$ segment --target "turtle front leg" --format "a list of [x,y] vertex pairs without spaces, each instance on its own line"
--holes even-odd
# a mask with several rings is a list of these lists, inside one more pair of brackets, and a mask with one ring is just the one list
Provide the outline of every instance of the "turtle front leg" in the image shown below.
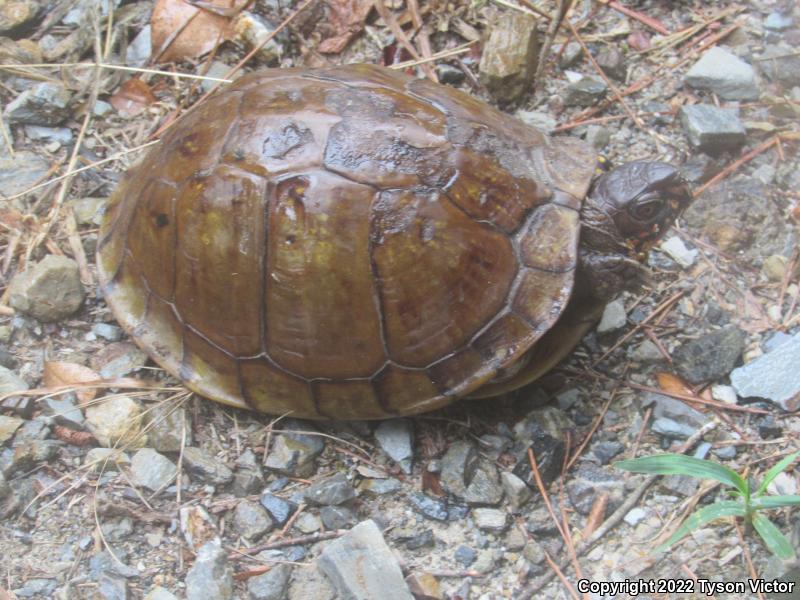
[[583,250],[580,252],[579,273],[576,282],[582,284],[583,292],[593,297],[604,304],[610,301],[623,290],[634,290],[649,282],[651,273],[642,263],[620,254],[606,254]]

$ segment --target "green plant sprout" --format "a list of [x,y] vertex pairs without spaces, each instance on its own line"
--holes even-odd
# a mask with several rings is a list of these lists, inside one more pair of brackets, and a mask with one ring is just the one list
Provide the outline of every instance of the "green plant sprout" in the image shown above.
[[654,455],[615,462],[614,467],[631,472],[662,475],[683,475],[703,479],[712,479],[734,488],[730,492],[736,499],[719,501],[695,511],[669,538],[654,550],[663,551],[692,531],[712,521],[726,517],[741,517],[756,530],[769,550],[781,559],[787,560],[796,557],[791,543],[762,512],[769,509],[800,505],[800,495],[783,495],[765,496],[766,489],[779,473],[785,470],[800,456],[799,451],[785,457],[766,472],[759,486],[755,489],[755,484],[731,469],[707,460],[676,454]]

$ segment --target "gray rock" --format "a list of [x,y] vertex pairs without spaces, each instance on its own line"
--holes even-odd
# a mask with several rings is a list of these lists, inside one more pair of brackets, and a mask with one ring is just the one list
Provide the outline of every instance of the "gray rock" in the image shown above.
[[730,373],[741,357],[746,341],[746,334],[738,328],[731,326],[705,334],[700,338],[685,343],[675,350],[672,355],[675,367],[679,374],[691,383],[698,383],[716,380]]
[[0,444],[2,444],[13,437],[15,433],[25,421],[20,418],[0,415]]
[[477,556],[477,552],[473,549],[467,546],[462,544],[456,550],[454,554],[455,560],[460,564],[465,567],[469,567],[476,560]]
[[683,214],[687,226],[703,234],[720,250],[737,256],[737,260],[743,260],[756,267],[760,266],[765,257],[774,254],[788,255],[798,244],[797,232],[786,226],[784,215],[771,199],[771,188],[752,178],[738,177],[712,187],[693,202]]
[[443,84],[456,86],[464,82],[466,75],[462,70],[447,63],[437,63],[435,69],[439,82]]
[[764,21],[764,28],[771,31],[780,32],[790,29],[793,25],[794,21],[790,13],[779,11],[772,11]]
[[601,320],[597,327],[597,333],[605,333],[617,330],[625,326],[627,319],[627,314],[625,308],[624,303],[620,298],[607,304],[604,310]]
[[58,582],[54,579],[37,578],[27,579],[27,581],[22,587],[12,590],[16,597],[23,598],[45,598],[52,597],[57,587]]
[[122,336],[122,329],[117,326],[104,323],[97,323],[92,328],[92,333],[98,337],[112,342],[116,342],[120,340]]
[[320,518],[326,529],[330,530],[343,529],[347,529],[356,524],[358,520],[356,515],[352,509],[342,506],[323,506],[320,510]]
[[274,524],[267,512],[260,504],[247,500],[243,500],[238,503],[234,512],[233,523],[235,529],[241,536],[250,541],[256,541],[262,536],[273,528]]
[[683,178],[689,183],[695,185],[699,185],[706,182],[716,175],[721,171],[722,167],[720,160],[705,154],[694,154],[688,158],[688,160],[679,167],[680,172]]
[[84,459],[84,465],[91,465],[91,469],[96,472],[113,471],[118,471],[120,465],[129,466],[131,461],[128,455],[118,449],[97,447],[88,451]]
[[192,435],[192,428],[186,413],[186,409],[182,406],[177,406],[170,403],[161,403],[151,406],[144,416],[147,426],[148,445],[159,452],[178,452],[181,448],[183,435],[187,436],[184,444],[187,448],[191,446],[193,440]]
[[507,513],[502,510],[491,508],[476,508],[471,512],[477,526],[481,531],[499,532],[503,531],[507,526]]
[[578,106],[585,107],[593,105],[599,100],[604,97],[607,92],[608,88],[607,84],[601,79],[593,76],[583,75],[578,79],[568,84],[564,92],[564,106]]
[[280,41],[280,36],[273,37],[264,43],[270,36],[274,35],[275,26],[262,16],[246,11],[241,11],[234,19],[232,24],[235,38],[242,43],[249,49],[257,49],[256,56],[267,65],[276,65],[284,53],[284,49]]
[[628,512],[624,517],[626,523],[631,526],[635,526],[644,519],[647,515],[647,511],[640,507],[635,507]]
[[63,84],[52,82],[42,82],[24,91],[5,106],[4,115],[8,123],[17,123],[47,126],[58,125],[70,116],[69,103],[72,95]]
[[738,395],[743,398],[752,397],[766,398],[778,404],[785,410],[794,411],[800,409],[800,378],[796,369],[791,365],[800,365],[800,333],[795,333],[790,340],[778,345],[775,349],[736,369],[731,374],[731,382]]
[[477,466],[477,451],[473,442],[466,440],[456,440],[448,449],[441,461],[441,471],[440,482],[445,491],[461,498],[465,496],[468,483],[473,479]]
[[306,600],[312,598],[316,600],[339,600],[340,598],[336,593],[327,577],[321,573],[316,564],[312,564],[310,567],[295,569],[293,571],[288,593],[288,600]]
[[705,414],[690,407],[685,403],[681,401],[670,397],[655,393],[648,393],[642,403],[645,408],[653,404],[653,415],[655,419],[663,418],[666,419],[671,419],[681,424],[691,428],[692,432],[702,427],[709,422],[709,418]]
[[674,121],[674,114],[672,109],[669,104],[657,101],[648,101],[643,104],[643,110],[651,114],[651,118],[654,123],[661,125],[671,125]]
[[142,407],[139,402],[126,396],[113,396],[100,403],[95,404],[86,408],[86,426],[102,446],[111,447],[122,445],[141,447],[146,443],[147,437],[143,432]]
[[490,93],[498,102],[507,103],[518,101],[530,89],[537,62],[537,31],[536,20],[526,15],[511,11],[503,14],[492,27],[490,36],[484,47],[479,67],[479,75],[482,83],[486,85]]
[[0,153],[0,188],[6,196],[16,195],[26,191],[44,179],[49,171],[49,162],[31,151],[17,151],[13,157]]
[[329,543],[322,552],[318,560],[318,567],[330,580],[341,597],[353,600],[373,600],[377,598],[384,600],[414,600],[405,582],[399,565],[374,521],[369,520],[360,523],[343,536]]
[[794,47],[785,43],[775,45],[766,47],[758,64],[763,73],[771,80],[789,88],[800,85],[800,56]]
[[681,238],[677,236],[669,236],[666,240],[662,241],[659,247],[662,251],[666,253],[677,263],[685,269],[690,267],[696,262],[699,252],[695,249],[688,249]]
[[343,473],[338,473],[316,483],[315,483],[305,490],[304,497],[308,504],[315,506],[321,506],[338,505],[351,500],[356,497],[356,491]]
[[500,476],[502,485],[510,506],[513,511],[517,511],[530,499],[532,492],[525,482],[512,473],[503,471]]
[[660,483],[661,487],[671,494],[687,497],[692,495],[697,491],[699,484],[699,480],[685,475],[670,475],[665,477],[661,478]]
[[[536,487],[529,460],[529,451],[532,451],[536,459],[537,467],[544,484],[547,485],[553,481],[560,475],[566,450],[563,431],[555,431],[551,426],[549,431],[542,425],[546,422],[540,422],[536,419],[530,419],[526,418],[524,422],[524,435],[518,435],[522,442],[522,447],[515,453],[516,463],[512,473],[532,487]],[[533,416],[547,414],[543,410],[532,411]]]
[[559,67],[563,70],[575,66],[583,54],[582,46],[577,42],[569,42],[564,49],[559,59]]
[[753,67],[729,51],[719,46],[714,46],[703,54],[701,58],[691,67],[684,77],[684,81],[689,85],[698,89],[710,90],[722,98],[728,100],[758,100],[760,93],[756,73]]
[[3,469],[0,467],[0,500],[7,498],[12,492],[12,488],[8,483],[3,473]]
[[481,459],[465,491],[463,498],[466,503],[473,506],[495,506],[501,502],[503,495],[503,488],[501,487],[497,469],[492,462]]
[[604,465],[610,463],[612,459],[621,453],[626,447],[618,441],[609,440],[595,443],[592,448],[593,453],[598,459],[601,465]]
[[319,531],[322,527],[322,522],[319,516],[308,512],[304,512],[299,515],[294,524],[294,528],[295,528],[304,534],[310,534]]
[[4,471],[6,477],[10,478],[13,474],[28,471],[41,463],[45,463],[55,458],[58,453],[61,443],[53,440],[35,440],[26,444],[15,447],[11,460],[11,464]]
[[395,461],[406,474],[410,474],[411,470],[413,453],[412,441],[413,437],[413,423],[408,419],[394,419],[381,422],[375,430],[375,437],[379,445],[390,458]]
[[122,377],[133,371],[142,367],[146,364],[149,356],[145,353],[134,344],[130,342],[117,342],[106,345],[93,359],[92,365],[99,373],[105,379]]
[[550,134],[554,131],[558,124],[555,118],[549,113],[537,111],[532,111],[520,110],[515,113],[515,115],[520,121],[545,133]]
[[567,484],[567,494],[570,502],[577,512],[583,515],[589,515],[599,492],[609,495],[609,505],[613,511],[622,501],[625,494],[622,477],[613,472],[608,468],[599,467],[589,462],[583,462],[574,473],[574,477]]
[[666,417],[659,417],[654,420],[651,426],[651,430],[656,433],[671,438],[687,439],[697,431],[698,427]]
[[43,398],[40,402],[40,406],[44,415],[52,417],[56,423],[73,429],[82,430],[84,425],[85,418],[81,410],[77,405],[77,397],[72,392],[55,397],[49,397]]
[[627,73],[624,54],[617,46],[609,45],[604,45],[598,52],[595,58],[597,63],[608,76],[619,81],[625,81]]
[[131,519],[127,517],[122,518],[105,520],[101,525],[101,530],[105,539],[112,541],[119,541],[129,536],[133,531],[133,523]]
[[219,541],[216,525],[208,513],[202,506],[194,505],[181,507],[179,511],[180,530],[190,549],[196,552],[203,546],[210,541]]
[[780,438],[783,434],[783,429],[781,425],[777,423],[772,415],[767,415],[758,425],[759,437],[766,440]]
[[297,505],[291,502],[265,491],[260,500],[261,504],[264,507],[276,526],[282,527],[288,520],[297,508]]
[[72,140],[73,136],[72,132],[69,128],[63,127],[54,128],[35,125],[25,125],[25,136],[32,140],[38,141],[51,142],[55,141],[62,145],[69,144]]
[[0,395],[12,392],[20,392],[28,389],[28,384],[12,370],[4,367],[0,367]]
[[399,480],[392,478],[386,479],[367,479],[362,481],[359,485],[359,490],[363,492],[375,495],[382,495],[395,493],[401,489],[402,485]]
[[31,23],[40,14],[42,7],[39,3],[33,0],[18,0],[14,2],[3,2],[0,6],[0,33],[7,34],[19,29]]
[[89,575],[91,579],[97,581],[105,573],[110,573],[122,576],[127,578],[138,577],[139,573],[137,569],[126,564],[127,553],[122,548],[118,547],[114,550],[116,556],[112,556],[108,551],[99,552],[90,558],[89,563]]
[[183,461],[187,471],[194,477],[204,482],[214,485],[224,485],[230,482],[233,478],[233,474],[230,468],[222,462],[204,451],[203,449],[196,447],[185,447],[183,454]]
[[432,529],[426,529],[405,539],[405,546],[410,550],[415,550],[426,547],[431,547],[435,546],[435,541],[433,531]]
[[449,514],[447,506],[443,501],[432,498],[421,492],[413,492],[407,497],[413,509],[429,519],[440,521],[447,521]]
[[538,564],[543,563],[546,559],[545,552],[540,543],[535,540],[528,540],[523,549],[522,553],[526,560],[533,564]]
[[658,347],[655,343],[648,339],[645,339],[631,351],[630,357],[634,361],[644,364],[651,364],[663,362],[665,359]]
[[283,600],[286,596],[292,571],[291,565],[285,564],[276,564],[268,572],[249,579],[247,585],[249,596],[252,600]]
[[80,308],[85,294],[80,278],[78,265],[75,261],[64,256],[48,255],[38,263],[13,278],[9,288],[9,302],[12,307],[43,322],[57,321],[74,313]]
[[126,60],[128,65],[134,67],[141,67],[149,60],[152,50],[152,31],[149,23],[142,28],[129,45],[126,55]]
[[681,107],[680,112],[681,122],[690,144],[695,149],[712,155],[727,151],[734,151],[741,147],[746,141],[746,131],[735,109],[721,108],[707,104],[697,104]]
[[232,598],[234,590],[233,571],[227,560],[227,551],[223,549],[218,541],[212,541],[207,543],[199,549],[195,562],[186,577],[186,600],[228,600]]
[[234,474],[233,479],[231,483],[230,490],[232,494],[237,497],[242,497],[258,493],[264,486],[264,478],[262,472],[249,469],[237,469]]
[[[220,79],[225,79],[232,67],[223,62],[215,60],[211,64],[204,76]],[[201,87],[206,94],[221,85],[225,85],[223,82],[207,79],[202,81]]]
[[283,475],[305,478],[311,476],[315,470],[315,461],[324,448],[324,443],[320,436],[303,434],[303,431],[317,433],[316,429],[305,422],[294,419],[285,419],[282,423],[284,430],[298,431],[301,433],[282,433],[276,437],[266,460],[265,467]]
[[132,458],[131,463],[131,476],[134,483],[145,487],[153,491],[160,490],[167,487],[173,480],[177,474],[177,468],[168,458],[149,448],[142,448],[136,452]]
[[592,147],[599,151],[605,148],[609,144],[611,137],[611,131],[606,127],[599,125],[589,125],[586,130],[585,140],[592,145]]
[[102,220],[102,216],[108,199],[104,197],[83,197],[69,202],[78,225],[90,225],[99,226]]
[[153,588],[144,596],[143,600],[179,600],[176,596],[164,588],[159,586]]
[[51,423],[49,418],[38,416],[30,420],[25,421],[23,425],[17,431],[12,443],[12,447],[23,445],[34,441],[47,439],[50,434]]

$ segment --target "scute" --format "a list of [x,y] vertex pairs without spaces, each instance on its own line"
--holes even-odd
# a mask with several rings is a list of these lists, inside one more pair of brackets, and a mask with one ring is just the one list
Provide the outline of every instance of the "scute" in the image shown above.
[[377,418],[432,410],[476,389],[523,354],[558,319],[572,291],[579,225],[576,211],[592,177],[585,143],[551,139],[465,94],[373,65],[354,65],[317,70],[295,69],[273,70],[246,75],[180,120],[123,180],[111,199],[98,240],[98,267],[102,289],[118,321],[157,362],[199,394],[237,406],[307,418]]

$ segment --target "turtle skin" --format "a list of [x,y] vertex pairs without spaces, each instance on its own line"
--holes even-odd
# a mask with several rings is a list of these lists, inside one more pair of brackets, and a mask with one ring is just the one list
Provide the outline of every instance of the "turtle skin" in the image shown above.
[[[477,391],[525,354],[560,320],[574,289],[582,202],[592,181],[597,158],[589,145],[572,137],[550,138],[462,92],[369,64],[322,69],[276,69],[247,74],[185,115],[122,179],[109,202],[100,231],[97,254],[100,286],[117,320],[157,363],[205,398],[269,413],[316,419],[374,419],[429,411]],[[554,342],[561,356],[572,348]]]

